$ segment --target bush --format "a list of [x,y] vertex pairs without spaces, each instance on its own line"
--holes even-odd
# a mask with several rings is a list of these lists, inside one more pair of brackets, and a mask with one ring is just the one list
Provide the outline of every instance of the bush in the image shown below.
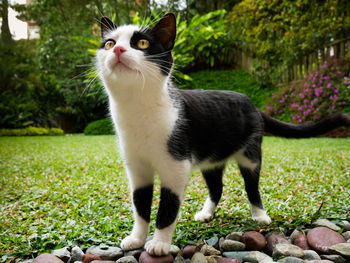
[[19,129],[0,129],[0,136],[33,136],[50,135],[54,136],[55,135],[64,135],[64,131],[62,129],[56,128],[51,128],[33,127],[27,127],[29,128]]
[[107,118],[105,119],[99,120],[89,123],[85,129],[84,130],[84,134],[87,135],[111,135],[115,134],[114,127],[111,118]]
[[272,94],[268,90],[263,88],[250,74],[244,71],[240,70],[204,70],[189,74],[193,80],[192,82],[188,82],[181,86],[181,87],[193,89],[218,90],[230,90],[243,93],[247,95],[253,102],[255,106],[261,109],[265,106],[265,97],[268,97]]
[[286,121],[291,121],[295,123],[303,123],[309,121],[316,121],[323,118],[332,113],[341,112],[350,113],[350,107],[349,103],[350,93],[350,59],[338,61],[334,58],[330,57],[331,58],[322,65],[320,71],[306,76],[301,84],[301,85],[283,89],[278,94],[273,94],[272,103],[266,107],[268,113],[273,116]]

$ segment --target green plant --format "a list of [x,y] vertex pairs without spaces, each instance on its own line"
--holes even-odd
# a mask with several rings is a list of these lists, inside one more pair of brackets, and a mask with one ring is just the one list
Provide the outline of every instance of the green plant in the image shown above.
[[32,136],[51,135],[64,135],[64,131],[62,129],[56,128],[51,128],[35,127],[31,127],[31,126],[26,128],[20,129],[0,129],[0,136]]
[[108,135],[115,134],[114,129],[114,127],[111,118],[107,118],[105,119],[99,120],[89,123],[85,129],[84,130],[84,134],[87,135]]

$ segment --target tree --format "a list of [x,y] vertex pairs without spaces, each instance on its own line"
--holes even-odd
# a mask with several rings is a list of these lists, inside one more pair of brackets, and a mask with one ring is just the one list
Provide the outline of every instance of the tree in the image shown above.
[[9,6],[8,4],[8,0],[1,0],[0,3],[0,8],[2,21],[1,30],[1,39],[3,43],[8,44],[12,42],[12,38],[9,27],[8,18],[8,10]]

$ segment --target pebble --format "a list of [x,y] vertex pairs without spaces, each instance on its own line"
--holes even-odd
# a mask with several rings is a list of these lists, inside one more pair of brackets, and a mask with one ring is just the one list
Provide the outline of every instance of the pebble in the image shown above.
[[350,231],[350,222],[349,222],[345,220],[342,221],[343,227],[343,229],[346,231]]
[[33,263],[65,263],[62,260],[55,256],[51,254],[45,253],[43,254],[42,254],[37,257],[33,260]]
[[20,263],[32,263],[34,259],[28,259],[23,261],[17,262]]
[[282,259],[278,260],[278,262],[285,263],[302,263],[305,261],[301,259],[296,257],[292,257],[288,256],[290,257],[286,257]]
[[116,261],[116,263],[135,263],[139,262],[134,258],[136,257],[130,256],[125,256],[121,258]]
[[237,259],[227,258],[221,258],[216,262],[219,263],[241,263],[241,261]]
[[221,252],[213,247],[208,245],[203,245],[200,251],[200,252],[206,256],[217,255],[221,255]]
[[63,261],[67,263],[71,256],[71,254],[68,249],[69,248],[66,247],[52,251],[52,254],[57,257],[61,259]]
[[344,240],[349,240],[350,238],[350,231],[345,231],[347,232],[342,233],[342,236],[346,239]]
[[134,250],[124,251],[124,256],[132,256],[136,258],[138,261],[141,254],[144,250],[142,247],[142,249],[138,249]]
[[186,262],[184,258],[179,254],[178,254],[175,259],[174,262],[175,263],[185,263]]
[[267,244],[266,249],[269,255],[272,255],[274,249],[277,244],[289,244],[289,242],[282,234],[278,234],[274,233],[276,234],[272,234],[267,237]]
[[334,263],[334,262],[327,260],[310,260],[312,261],[307,261],[307,263]]
[[192,257],[198,250],[197,246],[191,245],[187,245],[183,250],[183,257],[186,259],[191,259]]
[[121,248],[117,247],[107,247],[102,249],[100,246],[93,246],[89,248],[88,248],[86,252],[87,254],[91,254],[99,256],[104,260],[113,260],[115,261],[120,258],[123,257],[123,252]]
[[260,233],[255,231],[249,231],[245,233],[242,238],[242,242],[246,245],[246,249],[248,250],[255,251],[260,251],[264,249],[266,245],[266,240],[264,236]]
[[91,263],[115,263],[115,261],[103,260],[95,260],[91,261]]
[[228,240],[241,241],[244,233],[242,232],[232,232],[232,233],[226,236],[227,241]]
[[293,244],[295,240],[298,236],[304,235],[305,234],[301,231],[297,229],[295,229],[290,236],[290,239]]
[[177,254],[181,253],[181,251],[179,247],[175,245],[171,245],[169,252],[171,254],[175,257],[177,256]]
[[269,256],[261,252],[257,251],[251,251],[253,252],[248,252],[243,258],[243,262],[260,263],[268,263],[273,262],[273,259]]
[[206,257],[201,253],[200,252],[196,252],[193,256],[191,260],[191,263],[207,263]]
[[211,238],[207,240],[206,239],[206,244],[211,246],[217,249],[219,248],[219,238],[216,236],[215,236]]
[[212,255],[210,256],[206,256],[206,259],[208,263],[217,263],[218,261],[221,257],[216,255]]
[[336,244],[328,248],[330,253],[338,254],[347,258],[350,258],[350,243],[338,243],[340,244]]
[[169,253],[168,255],[162,256],[153,256],[149,254],[145,251],[144,250],[141,254],[139,259],[139,263],[172,263],[174,260],[173,256]]
[[306,260],[321,260],[321,257],[313,250],[304,250],[304,255],[303,259]]
[[223,252],[223,257],[235,259],[241,260],[239,261],[243,262],[244,255],[245,256],[250,252],[245,251],[241,251],[239,252]]
[[326,219],[319,219],[317,220],[313,223],[314,226],[319,227],[327,227],[335,231],[338,231],[342,229],[330,221]]
[[339,243],[343,243],[346,242],[343,236],[336,232],[326,227],[316,227],[308,232],[307,235],[307,239],[308,243],[310,246],[312,248],[317,252],[328,254],[328,248],[332,246]]
[[81,247],[76,246],[72,248],[71,253],[71,257],[68,262],[69,263],[75,263],[77,261],[82,261],[84,253],[80,248]]
[[305,235],[301,235],[297,237],[296,237],[294,241],[294,245],[298,246],[299,247],[304,250],[310,250],[310,248],[307,241],[307,237]]
[[221,245],[221,250],[226,251],[241,251],[245,250],[245,244],[241,242],[232,240],[225,240]]
[[101,257],[97,256],[98,255],[88,254],[84,254],[82,258],[83,263],[89,263],[95,260],[101,260]]
[[302,249],[297,246],[290,244],[277,244],[274,249],[273,252],[273,258],[278,258],[283,256],[286,257],[290,256],[294,257],[301,258],[304,256],[304,253]]
[[322,259],[326,259],[334,262],[335,263],[346,263],[346,261],[342,256],[338,255],[321,255],[321,256]]

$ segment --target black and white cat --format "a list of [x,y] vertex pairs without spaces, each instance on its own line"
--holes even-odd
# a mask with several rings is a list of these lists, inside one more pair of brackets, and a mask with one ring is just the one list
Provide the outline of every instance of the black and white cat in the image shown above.
[[[131,234],[123,240],[121,245],[124,250],[131,250],[145,246],[146,250],[152,255],[165,255],[169,251],[176,220],[189,174],[193,167],[200,167],[209,190],[209,195],[202,209],[195,216],[195,220],[206,221],[212,217],[222,194],[222,174],[226,162],[233,158],[237,161],[245,183],[253,219],[267,225],[272,221],[263,208],[258,188],[261,159],[261,144],[264,131],[280,136],[300,138],[313,136],[324,133],[336,127],[350,124],[350,119],[348,115],[339,114],[315,124],[305,125],[295,125],[281,122],[271,118],[257,109],[246,95],[228,91],[179,90],[173,87],[170,76],[173,61],[171,52],[175,42],[176,30],[176,20],[174,14],[168,13],[152,28],[148,28],[131,25],[117,27],[106,17],[101,18],[102,44],[97,53],[97,66],[99,75],[108,93],[110,110],[119,139],[120,147],[131,189],[134,215],[134,225]],[[161,179],[161,194],[156,223],[156,228],[153,239],[145,243],[149,228],[153,190],[153,179],[156,171]]]

